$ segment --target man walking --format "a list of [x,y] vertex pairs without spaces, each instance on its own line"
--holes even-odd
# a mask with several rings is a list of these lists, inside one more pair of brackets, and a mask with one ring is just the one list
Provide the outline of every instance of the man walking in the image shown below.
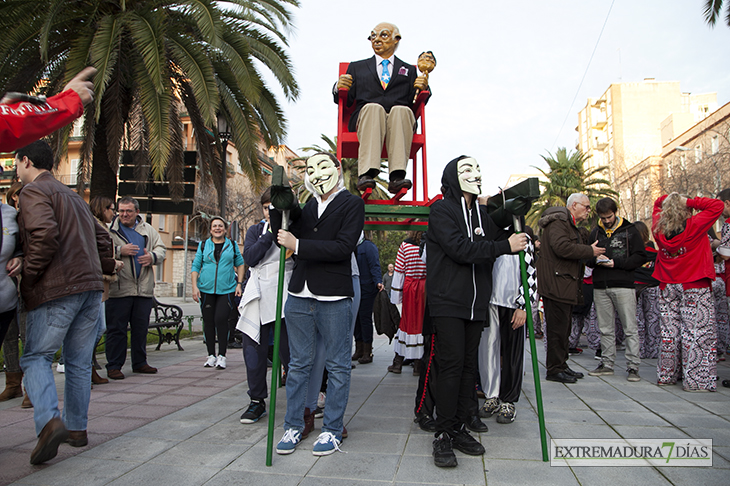
[[[54,167],[51,147],[44,141],[37,141],[18,150],[15,159],[16,169],[23,186],[19,201],[20,211],[18,220],[25,258],[21,284],[21,292],[28,310],[25,347],[20,363],[25,376],[26,389],[34,407],[34,418],[38,442],[30,457],[31,464],[40,464],[55,457],[59,445],[67,439],[72,446],[82,447],[87,444],[86,433],[91,377],[91,361],[95,344],[97,320],[100,310],[103,287],[101,257],[111,257],[111,247],[107,232],[97,224],[87,205],[80,196],[55,179],[50,171]],[[66,366],[63,415],[59,412],[57,393],[51,366],[55,352],[62,346]],[[110,275],[114,270],[113,266],[105,269]]]
[[106,341],[107,373],[109,378],[117,380],[125,379],[121,369],[126,361],[127,335],[127,325],[131,331],[131,359],[133,372],[149,374],[157,373],[157,369],[150,366],[146,359],[146,339],[150,315],[153,305],[155,279],[152,267],[163,261],[166,255],[166,248],[162,242],[159,233],[139,216],[139,204],[135,198],[124,197],[119,200],[118,206],[119,216],[113,221],[110,229],[114,245],[115,258],[126,263],[119,272],[117,283],[110,288],[110,297],[106,303],[107,336]]
[[538,223],[543,231],[541,243],[540,257],[537,261],[538,275],[538,293],[542,296],[546,321],[547,353],[546,361],[547,373],[546,380],[567,383],[574,383],[584,374],[571,370],[567,365],[573,306],[582,302],[582,282],[584,265],[583,261],[604,254],[606,250],[597,246],[598,241],[590,245],[583,243],[576,225],[587,219],[590,212],[590,201],[584,194],[574,193],[568,197],[566,207],[551,207],[544,212]]
[[598,241],[599,246],[606,249],[606,254],[592,259],[593,272],[594,300],[601,337],[601,364],[588,374],[592,376],[613,375],[616,354],[615,339],[615,314],[618,313],[625,335],[628,381],[635,382],[640,381],[638,370],[640,362],[638,332],[636,318],[636,296],[634,288],[634,271],[647,261],[643,240],[634,225],[617,215],[617,204],[610,198],[603,198],[596,203],[596,210],[600,219],[597,226],[591,232],[590,241]]

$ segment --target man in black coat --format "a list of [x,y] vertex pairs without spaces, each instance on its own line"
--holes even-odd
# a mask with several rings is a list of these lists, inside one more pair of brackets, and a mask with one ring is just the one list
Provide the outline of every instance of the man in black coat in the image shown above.
[[337,89],[349,89],[347,105],[355,103],[356,107],[350,119],[349,131],[357,131],[359,143],[358,166],[358,191],[376,187],[374,179],[380,172],[382,147],[385,141],[388,155],[390,178],[388,189],[391,193],[396,193],[403,188],[410,189],[413,183],[405,177],[416,121],[411,107],[417,91],[428,89],[427,76],[417,76],[416,67],[402,61],[394,55],[401,38],[398,28],[391,23],[380,23],[372,31],[369,37],[375,55],[371,58],[350,63],[346,74],[340,76],[334,91],[334,102],[338,102]]

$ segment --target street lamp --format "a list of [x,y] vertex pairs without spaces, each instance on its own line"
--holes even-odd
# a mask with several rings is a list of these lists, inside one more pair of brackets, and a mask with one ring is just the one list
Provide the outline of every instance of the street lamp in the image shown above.
[[[210,220],[210,216],[203,212],[200,212],[192,218],[188,220],[188,215],[185,215],[185,228],[184,251],[184,262],[183,283],[184,287],[183,290],[183,301],[187,303],[187,293],[188,255],[188,247],[189,237],[188,239],[189,224],[197,218],[201,218],[206,220]],[[178,239],[179,237],[174,238]]]
[[217,126],[218,136],[221,142],[222,149],[221,158],[221,174],[220,197],[220,216],[225,219],[226,197],[227,162],[227,146],[229,141],[232,137],[227,118],[221,112],[217,116]]

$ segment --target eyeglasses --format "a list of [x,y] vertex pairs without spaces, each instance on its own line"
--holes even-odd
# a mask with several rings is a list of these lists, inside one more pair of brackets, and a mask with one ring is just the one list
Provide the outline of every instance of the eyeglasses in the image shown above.
[[121,214],[133,214],[137,212],[138,211],[133,209],[130,209],[126,210],[119,210],[118,212]]
[[591,211],[591,208],[590,204],[576,203],[577,204],[584,207],[587,211]]

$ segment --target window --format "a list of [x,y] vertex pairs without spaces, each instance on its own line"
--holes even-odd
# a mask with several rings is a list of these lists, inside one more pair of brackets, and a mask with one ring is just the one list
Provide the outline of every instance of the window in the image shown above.
[[158,263],[155,267],[155,281],[157,282],[161,282],[163,281],[164,269],[164,260]]
[[643,183],[644,191],[647,191],[649,188],[649,178],[646,176],[644,176],[643,179]]
[[695,163],[699,163],[702,159],[702,148],[699,144],[694,147],[694,149]]
[[166,215],[159,215],[158,218],[158,230],[161,231],[165,231]]
[[651,207],[647,206],[645,206],[644,211],[644,218],[647,219],[651,217]]
[[711,142],[711,152],[713,155],[718,153],[719,151],[719,136],[716,134],[712,137]]
[[686,165],[686,155],[685,153],[681,153],[680,156],[680,165],[682,170],[686,170],[687,166]]
[[666,169],[667,177],[670,178],[672,177],[672,169],[671,162],[668,162],[666,166]]

